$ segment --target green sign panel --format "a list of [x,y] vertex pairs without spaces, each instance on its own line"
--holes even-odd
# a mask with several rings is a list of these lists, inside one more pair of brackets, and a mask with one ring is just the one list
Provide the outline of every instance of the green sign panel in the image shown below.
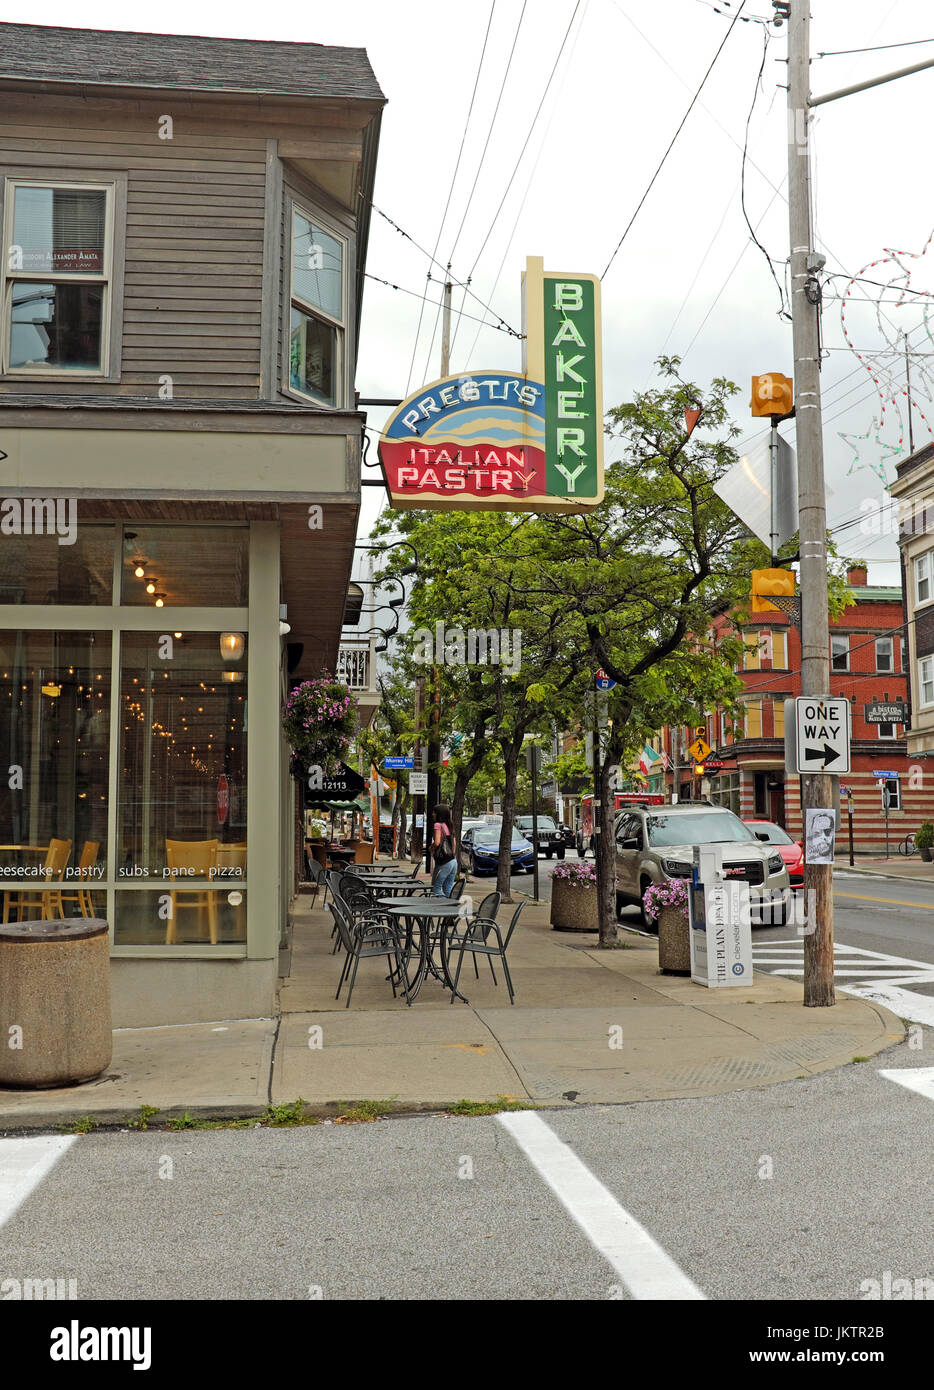
[[601,480],[602,426],[599,383],[600,360],[599,319],[595,306],[595,287],[592,277],[544,275],[544,372],[546,428],[546,479],[549,492],[563,497],[588,499],[602,491],[597,479]]

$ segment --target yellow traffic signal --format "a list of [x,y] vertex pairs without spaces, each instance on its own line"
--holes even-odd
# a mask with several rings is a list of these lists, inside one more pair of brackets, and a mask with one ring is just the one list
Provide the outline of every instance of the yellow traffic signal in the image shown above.
[[751,609],[752,613],[771,611],[782,611],[777,605],[769,601],[770,596],[794,597],[795,587],[795,572],[784,569],[760,569],[752,571],[752,596]]
[[753,417],[768,417],[790,414],[794,405],[794,393],[793,380],[780,373],[768,373],[752,377],[752,388],[751,409]]

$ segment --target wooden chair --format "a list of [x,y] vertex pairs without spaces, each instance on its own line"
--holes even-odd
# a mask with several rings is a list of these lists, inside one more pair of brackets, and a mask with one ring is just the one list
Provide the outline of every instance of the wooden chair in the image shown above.
[[72,902],[78,903],[81,915],[86,918],[93,918],[95,914],[90,889],[85,885],[91,876],[91,871],[97,860],[99,849],[99,842],[85,841],[77,868],[78,887],[75,893],[61,894],[61,903]]
[[218,843],[216,839],[195,842],[166,840],[166,859],[172,883],[184,882],[190,878],[204,878],[209,887],[188,889],[173,888],[170,894],[172,911],[166,927],[166,944],[175,944],[177,940],[176,926],[178,910],[183,907],[198,911],[199,927],[206,908],[210,943],[218,944],[217,892],[213,885],[217,882],[215,872],[217,865]]
[[[16,909],[18,922],[25,920],[28,913],[38,910],[42,919],[49,920],[54,914],[61,918],[65,917],[61,888],[44,890],[12,890],[4,895],[3,922],[8,924],[10,907]],[[46,882],[61,883],[71,854],[72,841],[52,838],[45,856],[40,875]]]

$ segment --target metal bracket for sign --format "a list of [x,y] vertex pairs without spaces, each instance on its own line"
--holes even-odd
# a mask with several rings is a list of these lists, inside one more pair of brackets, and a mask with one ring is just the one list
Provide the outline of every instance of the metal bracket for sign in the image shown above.
[[801,601],[800,596],[790,598],[769,595],[768,602],[788,617],[794,626],[800,630],[801,626]]

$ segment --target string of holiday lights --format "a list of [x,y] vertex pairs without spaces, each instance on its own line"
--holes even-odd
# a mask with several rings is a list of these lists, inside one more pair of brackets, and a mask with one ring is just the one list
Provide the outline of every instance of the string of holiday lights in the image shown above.
[[[933,229],[919,253],[887,247],[884,255],[868,263],[849,279],[841,299],[840,320],[845,343],[872,381],[879,402],[868,429],[862,433],[837,431],[854,453],[849,473],[868,467],[886,486],[888,461],[906,453],[906,419],[903,408],[920,419],[934,441],[934,427],[918,400],[934,401],[934,383],[927,357],[910,351],[911,335],[921,331],[934,348],[930,319],[932,307],[929,291],[911,284],[934,239]],[[880,346],[876,348],[857,347],[854,338],[862,342],[863,335],[850,327],[856,304],[872,304]],[[906,308],[912,309],[916,320],[909,328],[894,321],[891,313]],[[872,283],[878,291],[874,298],[856,293],[856,286]],[[861,445],[872,443],[878,452],[872,459]],[[916,319],[920,296],[924,298],[920,323]],[[917,374],[908,384],[909,360]],[[894,297],[885,298],[886,292],[895,291]]]

